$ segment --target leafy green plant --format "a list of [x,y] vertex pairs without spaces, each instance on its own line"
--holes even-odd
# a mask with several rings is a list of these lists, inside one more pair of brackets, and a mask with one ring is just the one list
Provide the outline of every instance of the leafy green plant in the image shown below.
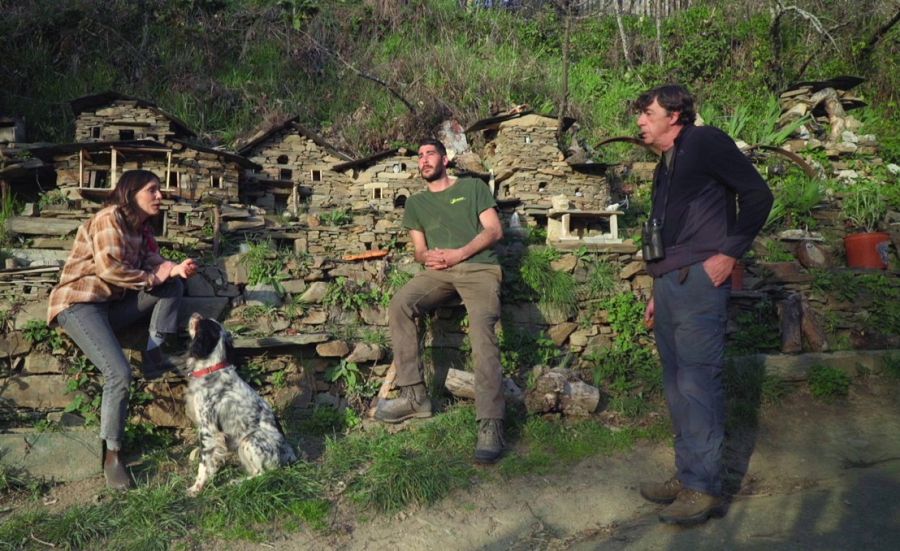
[[891,353],[885,357],[884,362],[885,371],[892,377],[896,379],[900,379],[900,354],[896,353]]
[[390,295],[378,288],[359,283],[342,275],[330,282],[322,303],[327,306],[336,306],[343,310],[350,310],[357,311],[371,305],[387,305],[390,300]]
[[389,336],[385,331],[377,328],[363,327],[358,334],[361,341],[370,344],[378,345],[384,347],[389,344]]
[[830,399],[847,395],[851,382],[849,376],[841,370],[834,367],[822,365],[817,365],[810,368],[807,382],[812,395],[818,398]]
[[284,389],[287,385],[287,372],[283,370],[279,370],[272,374],[271,379],[271,383],[274,389]]
[[5,464],[0,464],[0,496],[4,497],[15,496],[28,495],[36,497],[43,493],[49,486],[44,480],[31,476],[25,470],[16,468]]
[[766,299],[756,302],[750,310],[741,311],[735,318],[737,330],[730,334],[727,346],[727,354],[734,355],[753,354],[763,352],[778,350],[780,346],[780,331],[777,311],[773,301]]
[[249,249],[243,259],[248,272],[248,281],[249,285],[264,284],[274,285],[279,292],[283,291],[279,282],[286,278],[284,261],[280,258],[277,250],[270,240],[259,243],[248,243]]
[[845,196],[842,203],[842,213],[849,225],[856,229],[868,232],[874,231],[887,214],[887,205],[882,193],[882,184],[873,180],[865,179],[856,182]]
[[190,257],[187,253],[179,249],[172,248],[166,247],[160,247],[160,255],[164,258],[171,261],[179,263]]
[[553,269],[550,262],[559,258],[560,253],[551,247],[531,246],[520,259],[506,259],[504,263],[504,279],[503,292],[511,302],[537,301],[539,306],[567,317],[574,314],[577,307],[576,284],[571,274]]
[[617,266],[610,262],[607,258],[598,256],[591,261],[586,260],[588,272],[588,280],[580,286],[579,295],[583,300],[597,299],[606,298],[616,291],[619,285]]
[[353,222],[353,217],[349,209],[343,210],[334,210],[320,214],[319,217],[321,223],[328,226],[341,226],[349,224]]
[[255,358],[245,362],[241,365],[237,365],[237,371],[243,380],[255,388],[260,388],[264,386],[266,375],[265,358]]
[[60,190],[51,190],[41,195],[37,204],[39,210],[43,211],[44,209],[57,207],[64,208],[68,206],[69,204],[68,198],[64,192]]
[[498,337],[498,344],[501,356],[501,364],[504,374],[511,377],[516,377],[524,370],[530,371],[535,365],[543,365],[552,366],[555,360],[563,353],[546,334],[542,333],[535,335],[529,332],[517,330],[512,327],[502,329]]
[[774,239],[767,239],[765,242],[765,252],[761,259],[761,260],[769,262],[786,262],[794,260],[794,256],[780,240]]
[[51,350],[61,349],[65,347],[65,342],[61,334],[55,329],[50,328],[46,322],[42,320],[29,320],[24,326],[22,330],[24,337],[34,346],[45,344]]
[[585,360],[593,365],[594,384],[605,389],[610,396],[610,408],[630,416],[637,416],[646,411],[649,406],[648,400],[659,393],[662,383],[661,371],[658,360],[646,340],[650,336],[643,322],[644,306],[632,292],[623,292],[604,300],[602,304],[607,311],[610,325],[615,335],[612,345],[596,350],[585,356]]
[[824,198],[824,191],[821,183],[818,179],[810,178],[803,174],[796,171],[791,171],[781,180],[773,183],[774,203],[764,227],[771,228],[781,223],[790,228],[814,228],[818,223],[812,215],[813,210],[820,206]]
[[12,193],[8,193],[3,195],[0,205],[0,247],[9,245],[11,241],[10,236],[7,231],[7,221],[18,214],[21,210],[21,204],[17,201]]

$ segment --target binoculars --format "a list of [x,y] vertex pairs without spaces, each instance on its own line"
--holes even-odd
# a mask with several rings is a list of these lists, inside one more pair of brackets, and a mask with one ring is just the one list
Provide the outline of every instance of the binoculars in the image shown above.
[[642,231],[642,252],[644,261],[653,261],[665,258],[665,249],[663,245],[662,234],[662,223],[658,218],[653,218],[644,224]]

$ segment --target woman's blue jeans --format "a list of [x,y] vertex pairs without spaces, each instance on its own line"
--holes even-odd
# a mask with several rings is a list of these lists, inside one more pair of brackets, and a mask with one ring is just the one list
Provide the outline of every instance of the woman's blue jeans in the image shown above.
[[96,303],[80,303],[72,305],[58,315],[57,320],[60,326],[104,376],[100,421],[100,438],[105,440],[108,450],[121,450],[128,405],[129,387],[132,379],[131,366],[114,332],[133,324],[152,312],[148,331],[163,334],[173,334],[177,332],[177,316],[184,288],[181,278],[173,278],[150,291],[130,291],[120,300]]

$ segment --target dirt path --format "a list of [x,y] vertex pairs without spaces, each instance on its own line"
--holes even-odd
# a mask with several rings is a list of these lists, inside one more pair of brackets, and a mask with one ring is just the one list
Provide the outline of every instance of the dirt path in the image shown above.
[[430,508],[406,512],[390,518],[376,516],[365,522],[337,517],[331,534],[297,533],[257,545],[241,543],[228,548],[253,549],[441,550],[570,549],[896,549],[900,534],[900,386],[893,380],[854,389],[849,399],[827,404],[801,392],[787,397],[779,407],[766,407],[757,429],[730,440],[730,456],[752,448],[747,474],[737,479],[742,483],[725,517],[689,530],[660,525],[655,518],[659,507],[642,500],[635,489],[641,479],[668,475],[674,460],[669,446],[644,444],[627,453],[584,461],[563,474],[481,483],[467,491],[457,493]]

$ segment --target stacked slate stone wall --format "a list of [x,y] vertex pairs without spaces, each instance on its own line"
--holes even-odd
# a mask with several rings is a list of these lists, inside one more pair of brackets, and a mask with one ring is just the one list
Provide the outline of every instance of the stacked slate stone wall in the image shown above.
[[[115,141],[148,139],[160,142],[175,134],[171,128],[170,119],[157,109],[138,106],[136,101],[130,100],[115,100],[110,105],[91,111],[82,112],[77,117],[75,123],[75,142]],[[130,137],[122,137],[122,130],[133,132]]]

